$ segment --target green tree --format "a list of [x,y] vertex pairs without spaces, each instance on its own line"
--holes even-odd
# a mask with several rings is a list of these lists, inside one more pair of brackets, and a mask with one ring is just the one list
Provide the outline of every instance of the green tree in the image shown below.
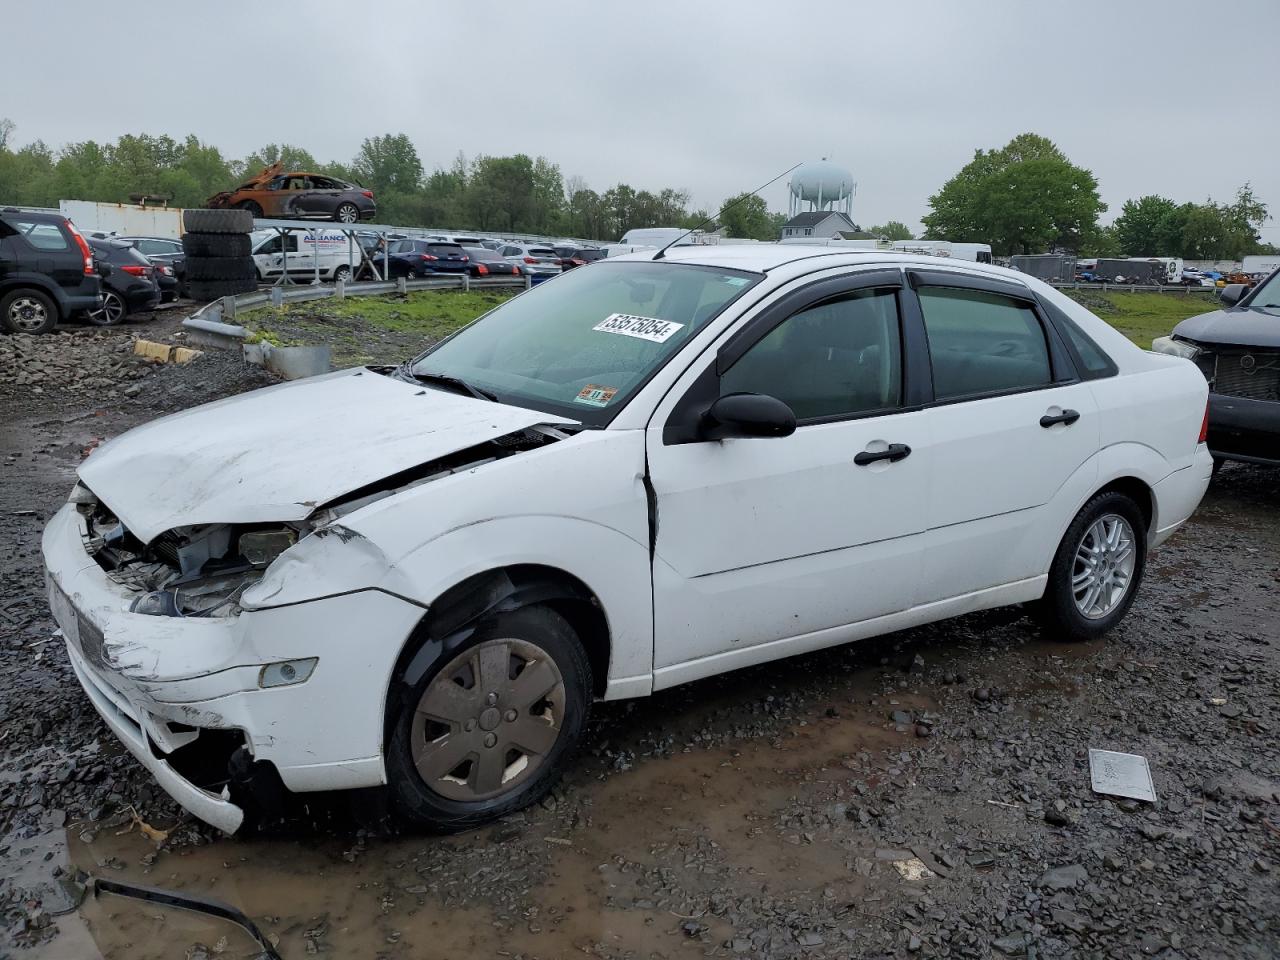
[[1034,134],[1021,134],[999,150],[976,151],[974,158],[928,200],[932,211],[923,218],[928,239],[989,242],[997,255],[1038,252],[1059,247],[1075,251],[1096,226],[1098,215],[1107,209],[1098,195],[1096,178],[1086,169],[1073,165],[1051,141]]
[[883,225],[868,227],[868,232],[891,241],[910,240],[915,239],[912,231],[903,223],[892,219]]
[[1164,256],[1164,250],[1169,249],[1166,223],[1178,207],[1173,200],[1154,195],[1148,195],[1135,200],[1129,200],[1125,202],[1113,226],[1117,243],[1122,251],[1128,256]]
[[283,143],[271,143],[255,151],[241,161],[232,165],[232,178],[242,180],[255,176],[264,168],[278,162],[288,170],[312,171],[317,169],[317,162],[311,153],[303,148]]
[[725,201],[718,218],[721,226],[726,229],[728,235],[732,237],[761,240],[772,240],[777,238],[766,202],[756,194],[741,194]]

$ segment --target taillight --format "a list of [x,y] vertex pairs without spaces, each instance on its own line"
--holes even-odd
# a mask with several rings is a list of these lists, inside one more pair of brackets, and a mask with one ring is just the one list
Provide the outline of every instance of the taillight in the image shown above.
[[585,265],[587,261],[580,259],[576,258],[572,258],[570,262],[576,266]]
[[534,258],[526,256],[523,261],[524,263],[529,264],[536,264],[540,261]]
[[122,265],[120,269],[124,272],[137,277],[145,277],[148,271],[147,267],[141,265],[131,264]]
[[92,251],[87,242],[70,220],[64,220],[64,225],[72,234],[83,256],[83,274],[87,276],[91,276],[95,274]]
[[423,254],[419,256],[422,261],[435,261],[438,259],[436,256]]
[[484,264],[477,264],[477,273],[482,276],[488,274],[489,272],[487,268]]
[[1205,443],[1207,440],[1209,424],[1209,406],[1207,401],[1198,440],[1198,443]]
[[372,191],[367,189],[361,191],[362,195],[369,199],[373,199],[374,195]]

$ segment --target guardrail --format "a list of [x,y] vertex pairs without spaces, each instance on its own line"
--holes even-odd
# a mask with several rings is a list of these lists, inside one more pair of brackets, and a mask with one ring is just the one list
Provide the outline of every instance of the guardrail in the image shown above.
[[1136,292],[1183,293],[1189,295],[1196,293],[1214,293],[1220,288],[1195,285],[1170,284],[1166,285],[1149,285],[1118,283],[1095,283],[1067,282],[1055,280],[1046,280],[1046,282],[1058,289],[1096,290],[1103,292]]
[[265,367],[289,380],[329,371],[330,347],[278,347],[266,341],[251,343],[252,331],[234,322],[241,313],[264,306],[326,299],[406,293],[419,290],[461,290],[507,288],[529,288],[531,277],[474,279],[465,274],[457,277],[436,276],[430,279],[382,281],[350,283],[339,280],[332,285],[287,287],[274,286],[267,289],[213,301],[198,309],[182,322],[192,344],[221,349],[241,350],[246,361]]

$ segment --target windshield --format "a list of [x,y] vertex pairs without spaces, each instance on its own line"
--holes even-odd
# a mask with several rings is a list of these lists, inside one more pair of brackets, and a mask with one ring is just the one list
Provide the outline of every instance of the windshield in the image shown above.
[[412,366],[413,373],[449,376],[496,395],[501,402],[547,411],[595,426],[605,426],[645,382],[708,321],[760,279],[763,274],[664,262],[614,262],[597,263],[591,270],[572,270],[509,301],[420,356]]
[[1267,309],[1280,309],[1280,271],[1276,271],[1263,281],[1247,305],[1252,308]]

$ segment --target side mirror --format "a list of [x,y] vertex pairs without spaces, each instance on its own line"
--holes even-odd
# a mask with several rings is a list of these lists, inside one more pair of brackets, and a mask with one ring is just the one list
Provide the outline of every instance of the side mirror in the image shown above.
[[1248,289],[1247,285],[1238,283],[1224,286],[1220,291],[1219,296],[1220,302],[1225,306],[1233,306],[1243,299]]
[[791,435],[796,429],[796,416],[787,404],[771,396],[748,393],[736,393],[721,397],[712,404],[702,416],[699,433],[703,439],[715,439],[760,437],[783,437]]

